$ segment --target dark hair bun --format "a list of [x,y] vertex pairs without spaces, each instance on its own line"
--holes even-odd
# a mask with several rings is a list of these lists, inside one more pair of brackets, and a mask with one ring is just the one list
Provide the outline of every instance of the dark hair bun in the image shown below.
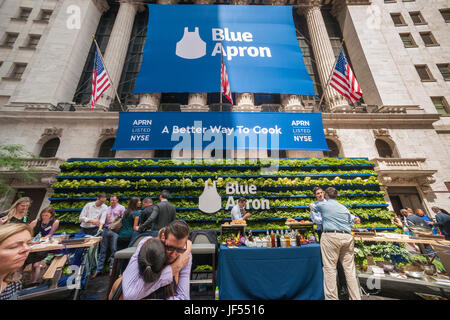
[[145,282],[152,282],[156,281],[159,277],[165,265],[166,256],[165,251],[164,245],[158,238],[152,238],[147,240],[141,248],[138,257],[138,263],[139,271]]

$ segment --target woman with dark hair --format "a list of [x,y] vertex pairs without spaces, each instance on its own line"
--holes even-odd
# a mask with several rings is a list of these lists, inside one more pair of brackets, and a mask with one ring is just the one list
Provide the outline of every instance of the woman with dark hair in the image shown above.
[[30,226],[33,230],[35,237],[39,232],[43,238],[50,238],[59,227],[59,220],[55,219],[55,211],[53,207],[45,207],[41,212],[38,218],[30,223]]
[[445,210],[438,207],[432,207],[433,212],[436,214],[436,222],[435,226],[439,227],[440,231],[444,235],[446,240],[450,240],[450,214]]
[[[40,232],[41,236],[41,240],[46,238],[50,238],[59,227],[59,220],[55,219],[55,212],[54,208],[50,207],[45,207],[42,211],[37,219],[31,222],[30,225],[33,231],[33,236],[36,237]],[[41,261],[47,257],[48,253],[46,250],[42,252],[35,252],[30,254],[25,262],[24,266],[25,268],[28,264],[32,264],[32,270],[31,274],[30,283],[32,285],[36,284],[39,278],[41,270]]]
[[132,236],[133,232],[133,226],[135,218],[140,213],[141,203],[140,198],[136,197],[132,197],[129,202],[128,206],[122,218],[122,226],[118,236],[117,250],[121,250],[127,248]]
[[[165,247],[161,240],[157,238],[146,238],[148,239],[139,243],[137,250],[139,252],[137,258],[139,274],[146,283],[152,283],[159,279],[162,271],[166,265],[166,256]],[[175,289],[172,283],[149,295],[146,299],[165,299],[174,295]],[[123,300],[121,285],[122,278],[120,278],[114,283],[109,296],[109,300]]]

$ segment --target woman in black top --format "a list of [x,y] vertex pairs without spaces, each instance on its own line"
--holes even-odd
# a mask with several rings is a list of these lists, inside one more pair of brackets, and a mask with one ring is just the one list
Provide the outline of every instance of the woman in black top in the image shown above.
[[[41,240],[46,238],[50,238],[59,227],[59,220],[55,219],[55,211],[53,207],[48,207],[43,209],[38,218],[30,223],[30,226],[33,230],[33,236],[36,237],[40,232],[41,236]],[[31,285],[36,284],[40,276],[41,270],[41,261],[47,257],[48,253],[47,251],[31,253],[23,266],[25,267],[29,264],[32,264],[31,280],[30,278]]]

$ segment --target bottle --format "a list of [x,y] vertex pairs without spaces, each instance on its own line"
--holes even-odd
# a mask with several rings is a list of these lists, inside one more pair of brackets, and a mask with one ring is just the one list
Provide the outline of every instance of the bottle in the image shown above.
[[277,229],[276,240],[276,245],[277,247],[281,247],[281,243],[279,231]]
[[282,229],[280,236],[281,247],[286,247],[286,239],[285,234]]
[[296,238],[296,243],[297,247],[300,247],[301,245],[301,239],[299,231],[297,231]]
[[249,231],[248,240],[251,242],[253,242],[253,238],[252,233],[253,232]]
[[271,246],[272,248],[276,247],[275,236],[273,230],[271,232]]
[[290,234],[290,242],[291,246],[296,246],[296,243],[295,232],[293,229]]
[[40,242],[41,238],[42,237],[41,232],[39,232],[34,239],[34,242]]
[[410,233],[408,227],[407,228],[406,223],[403,227],[404,234],[408,235],[409,237]]
[[219,300],[219,290],[218,286],[216,286],[215,293],[215,300]]
[[271,240],[268,229],[267,231],[267,234],[265,239],[266,241],[266,245],[269,249],[271,246]]
[[285,235],[286,247],[290,247],[290,238],[288,233],[287,231]]

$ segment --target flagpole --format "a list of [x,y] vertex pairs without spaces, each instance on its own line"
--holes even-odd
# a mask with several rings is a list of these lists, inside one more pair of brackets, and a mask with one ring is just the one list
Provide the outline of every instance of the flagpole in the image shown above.
[[221,56],[220,73],[220,112],[222,112],[222,97],[223,93],[222,88],[222,74],[223,58],[223,51],[222,42],[221,44]]
[[100,49],[98,44],[95,38],[95,35],[92,35],[92,37],[96,46],[98,52],[101,60],[102,60],[103,66],[105,70],[110,82],[111,82],[111,86],[113,87],[116,97],[117,98],[120,105],[122,111],[125,111],[122,106],[122,104],[116,89],[109,74],[104,61],[103,56]]
[[[319,103],[318,107],[317,107],[319,112],[320,110],[320,108],[325,95],[325,94],[330,82],[331,82],[332,76],[338,60],[339,58],[339,54],[338,57],[336,58],[332,68],[326,85],[323,91],[322,96]],[[343,38],[340,45],[339,52],[342,50],[345,39]]]

